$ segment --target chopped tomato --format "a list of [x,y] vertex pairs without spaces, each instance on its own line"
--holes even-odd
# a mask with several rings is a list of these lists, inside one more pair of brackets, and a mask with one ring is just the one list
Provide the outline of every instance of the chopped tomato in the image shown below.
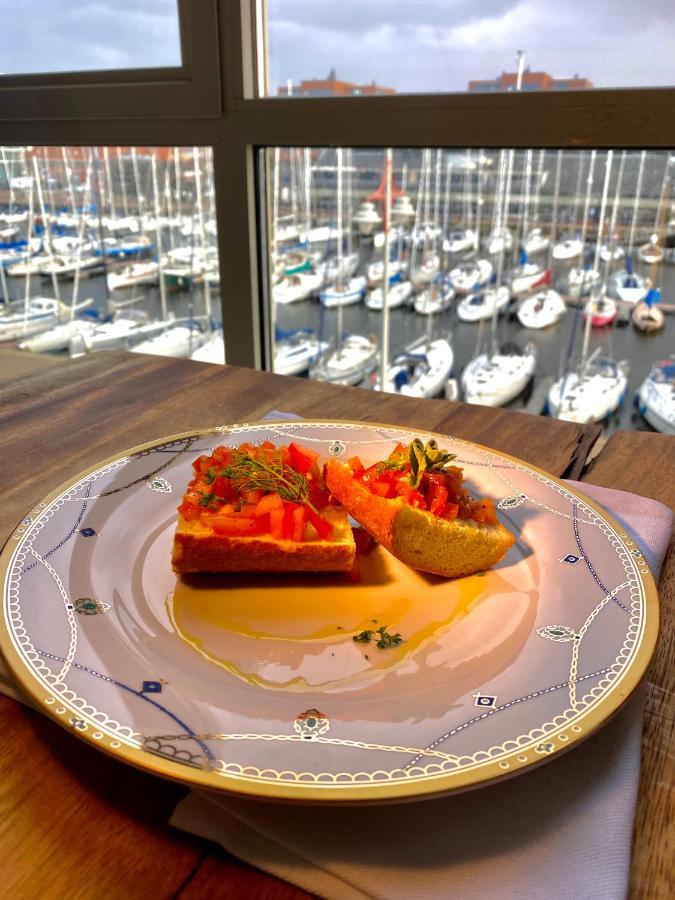
[[447,502],[445,506],[443,517],[451,520],[457,518],[459,510],[459,504],[450,502]]
[[257,504],[253,514],[254,517],[259,517],[268,513],[275,509],[283,509],[283,502],[281,496],[277,493],[270,493],[261,498]]
[[318,515],[311,509],[307,508],[306,513],[307,519],[316,531],[320,539],[327,539],[333,534],[333,526],[327,521]]
[[211,488],[211,490],[217,497],[228,500],[236,500],[238,495],[232,484],[231,480],[223,477],[224,476],[219,476],[214,479]]
[[209,524],[213,529],[216,534],[235,536],[247,536],[269,532],[269,520],[264,517],[256,519],[249,516],[235,515],[227,516],[215,515],[209,518]]
[[301,506],[294,509],[292,515],[293,523],[292,540],[298,542],[302,541],[304,537],[306,513],[306,508]]
[[200,509],[198,505],[185,501],[178,506],[178,510],[186,521],[191,521],[200,517]]
[[347,464],[352,471],[355,477],[361,476],[365,470],[365,469],[359,457],[355,456],[347,460]]
[[283,539],[292,539],[293,531],[293,511],[298,508],[296,504],[289,501],[284,501],[283,535]]
[[256,505],[261,500],[263,493],[261,490],[254,490],[246,492],[242,495],[245,503],[250,504]]
[[285,512],[283,506],[272,509],[269,514],[270,530],[271,535],[274,539],[279,540],[283,539],[283,527]]
[[381,479],[371,483],[370,489],[375,495],[388,499],[394,497],[396,492],[394,483],[389,480],[381,480]]
[[212,465],[211,457],[202,454],[202,455],[195,460],[192,465],[195,472],[201,475]]
[[294,443],[290,443],[288,447],[290,465],[295,469],[302,474],[307,474],[319,457],[319,454],[306,448],[301,447]]

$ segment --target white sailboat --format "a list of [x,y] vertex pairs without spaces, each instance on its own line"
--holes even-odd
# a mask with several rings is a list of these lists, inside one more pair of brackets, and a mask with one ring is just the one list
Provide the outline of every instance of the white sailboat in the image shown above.
[[225,361],[225,355],[224,340],[222,328],[218,328],[211,331],[206,341],[191,354],[190,359],[195,361],[206,362],[214,364],[224,365]]
[[[70,309],[54,298],[34,297],[29,299],[21,312],[10,312],[0,316],[0,341],[20,340],[57,325],[70,315]],[[87,302],[79,305],[79,309],[91,305],[92,301],[88,300]]]
[[528,344],[523,352],[499,352],[489,355],[485,353],[474,358],[464,369],[461,380],[465,402],[483,405],[494,406],[503,405],[518,396],[526,387],[533,376],[536,364],[536,352],[533,344]]
[[[453,256],[468,255],[477,251],[480,243],[478,234],[473,225],[472,212],[472,178],[473,164],[471,158],[471,150],[467,150],[464,168],[464,187],[462,201],[462,220],[460,226],[449,231],[442,244],[443,252]],[[447,188],[449,193],[451,183],[451,168],[449,163],[447,177]],[[479,218],[481,212],[479,203],[476,225],[480,226]],[[480,175],[477,188],[480,193]]]
[[450,307],[455,296],[455,292],[452,285],[449,281],[438,279],[435,283],[431,285],[417,294],[414,300],[414,309],[418,314],[431,316],[444,311]]
[[541,264],[530,262],[525,251],[521,251],[518,266],[513,269],[507,277],[509,283],[512,296],[518,298],[534,290],[550,283],[551,275],[550,270],[544,268]]
[[666,160],[659,198],[656,206],[655,221],[652,234],[647,242],[639,247],[638,252],[639,258],[646,263],[651,265],[655,265],[662,261],[664,257],[664,248],[658,244],[659,222],[663,207],[667,189],[670,183],[670,171],[673,157],[668,153]]
[[[454,360],[452,348],[448,340],[441,338],[431,340],[427,337],[423,337],[394,358],[387,369],[387,383],[385,389],[386,393],[399,393],[406,396],[425,398],[432,398],[441,393],[452,371]],[[381,380],[377,379],[374,385],[374,390],[381,390]]]
[[[374,341],[365,336],[355,334],[343,336],[343,303],[338,301],[337,306],[335,346],[324,351],[310,368],[310,378],[341,384],[354,385],[358,384],[376,367],[377,357],[377,349]],[[343,177],[343,150],[339,146],[336,150],[337,162],[336,168],[337,178],[337,232],[342,235],[343,201],[342,181]],[[338,272],[341,268],[343,246],[341,237],[337,242]],[[386,246],[384,279],[388,277],[387,267],[389,246]],[[338,280],[336,287],[343,287]]]
[[[580,264],[570,269],[567,275],[565,287],[567,295],[578,299],[590,292],[600,280],[600,275],[597,267],[587,267],[582,259]],[[592,150],[590,157],[586,183],[586,189],[581,232],[579,240],[580,247],[578,255],[583,255],[585,248],[590,206],[597,154],[597,150]]]
[[[591,332],[592,316],[587,314],[580,365],[576,371],[569,371],[569,359],[573,344],[574,328],[572,333],[566,373],[554,383],[548,394],[548,405],[550,414],[563,420],[581,423],[601,421],[618,407],[626,393],[628,366],[626,362],[617,363],[611,358],[602,356],[600,346],[589,356],[588,352]],[[606,155],[605,176],[599,218],[593,271],[597,273],[601,255],[602,239],[607,203],[607,198],[614,151],[609,150]],[[606,273],[610,262],[606,261]]]
[[653,428],[662,433],[675,436],[675,356],[669,359],[658,361],[652,368],[649,374],[640,387],[638,394],[638,408],[640,413]]
[[510,291],[504,286],[496,288],[490,288],[478,291],[462,298],[457,305],[457,315],[460,320],[466,322],[476,322],[491,319],[495,313],[499,313],[508,306],[510,299]]
[[583,242],[578,238],[565,238],[554,247],[552,255],[554,259],[562,261],[568,261],[576,258],[580,256],[583,250]]
[[517,312],[518,320],[523,327],[535,329],[543,329],[558,323],[565,313],[567,308],[564,301],[558,292],[552,289],[540,291],[522,301],[519,306]]
[[77,317],[55,325],[19,343],[18,349],[32,352],[43,353],[60,351],[68,349],[71,339],[77,336],[90,336],[100,324],[96,319],[81,318]]
[[301,272],[296,274],[290,275],[274,286],[272,290],[274,302],[281,304],[287,304],[308,299],[310,295],[319,291],[323,282],[323,274],[313,272]]
[[323,306],[327,308],[334,308],[338,306],[354,305],[360,302],[366,291],[366,278],[363,276],[355,276],[345,281],[341,278],[331,287],[323,289],[320,294],[320,301]]
[[[495,301],[491,322],[490,348],[488,352],[478,353],[464,369],[461,379],[462,390],[466,401],[491,406],[504,404],[518,396],[525,388],[533,376],[536,363],[536,350],[533,344],[528,344],[523,352],[516,345],[499,349],[497,337],[498,308]],[[496,231],[503,234],[509,204],[515,151],[510,149],[507,156],[504,150],[500,151],[494,218]],[[496,289],[502,288],[505,246],[503,242],[497,261]],[[519,64],[518,87],[522,84],[524,61],[523,55],[519,52]]]
[[202,323],[186,320],[165,323],[165,329],[156,334],[147,337],[139,343],[135,343],[129,348],[132,352],[177,358],[189,358],[200,347],[205,343],[207,337]]
[[291,375],[298,375],[307,371],[310,367],[328,348],[328,342],[318,340],[312,329],[301,329],[294,331],[282,333],[277,330],[274,351],[274,372],[278,374]]
[[[387,298],[387,304],[389,309],[397,308],[408,303],[412,295],[413,289],[410,281],[397,281],[399,282],[390,283]],[[366,300],[366,305],[369,309],[378,311],[382,310],[384,301],[384,293],[381,286],[371,291]]]
[[480,259],[462,263],[451,270],[449,276],[451,282],[457,294],[463,295],[480,289],[487,285],[493,275],[494,270],[492,264],[486,259]]
[[626,393],[628,367],[626,362],[617,363],[612,359],[600,356],[601,347],[598,347],[579,370],[571,372],[554,384],[548,395],[548,403],[550,415],[568,421],[580,423],[599,422],[616,410]]
[[[367,284],[369,288],[375,288],[382,284],[384,277],[384,260],[378,260],[369,264],[367,268]],[[389,259],[388,272],[389,284],[401,278],[403,268],[403,264],[400,258]]]
[[109,272],[107,275],[107,283],[109,291],[111,292],[146,284],[156,284],[158,280],[159,264],[155,261],[133,263],[118,271]]

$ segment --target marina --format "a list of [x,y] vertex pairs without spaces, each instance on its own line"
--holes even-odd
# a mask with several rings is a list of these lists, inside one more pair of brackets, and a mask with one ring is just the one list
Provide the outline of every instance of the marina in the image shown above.
[[[614,370],[609,402],[568,414],[602,422],[605,431],[665,429],[663,415],[650,412],[636,395],[656,365],[674,354],[675,242],[670,154],[654,151],[568,151],[394,150],[387,170],[385,150],[278,148],[266,151],[270,244],[261,261],[270,273],[266,321],[275,338],[274,370],[286,373],[424,397],[436,396],[566,416],[559,391],[603,393]],[[199,148],[4,148],[0,162],[1,279],[0,341],[27,351],[76,356],[112,347],[223,363],[225,354],[221,321],[221,292],[211,150]],[[663,365],[659,384],[672,387],[672,366]]]

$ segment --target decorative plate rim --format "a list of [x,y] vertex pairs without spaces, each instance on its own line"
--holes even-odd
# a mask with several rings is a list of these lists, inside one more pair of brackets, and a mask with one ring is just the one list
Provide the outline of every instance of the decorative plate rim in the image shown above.
[[[455,771],[432,774],[425,779],[408,782],[276,782],[266,783],[242,773],[235,777],[219,771],[194,768],[125,744],[95,729],[74,727],[70,719],[83,713],[57,692],[46,690],[15,649],[4,611],[0,619],[0,650],[12,676],[38,709],[86,743],[141,770],[193,787],[199,787],[251,798],[301,803],[352,804],[412,801],[471,790],[520,773],[543,763],[576,746],[596,731],[618,712],[641,682],[655,649],[659,627],[659,608],[656,584],[645,560],[636,570],[644,596],[644,625],[632,660],[599,702],[581,717],[584,725],[565,723],[547,735],[544,743],[515,747],[512,752]],[[105,458],[63,482],[29,510],[21,521],[9,534],[0,552],[0,579],[4,587],[17,546],[12,546],[12,540],[20,540],[28,528],[26,520],[42,513],[48,505],[89,475],[113,463],[163,444],[215,434],[228,434],[256,427],[286,427],[290,425],[370,428],[453,440],[505,459],[541,476],[589,506],[619,537],[632,542],[625,530],[603,507],[578,489],[534,465],[510,454],[467,439],[425,429],[379,422],[313,418],[303,419],[266,419],[194,429],[154,439]]]

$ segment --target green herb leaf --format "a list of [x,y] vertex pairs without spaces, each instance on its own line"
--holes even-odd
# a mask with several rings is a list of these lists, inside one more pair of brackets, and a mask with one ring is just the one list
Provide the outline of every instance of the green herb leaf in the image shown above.
[[456,458],[455,454],[439,449],[434,438],[424,445],[421,439],[417,438],[412,441],[409,450],[410,473],[408,480],[411,487],[418,488],[424,471],[441,471]]
[[353,636],[353,641],[363,643],[369,643],[372,638],[373,634],[373,630],[365,630],[356,635]]
[[276,492],[284,499],[306,506],[318,514],[316,509],[309,501],[309,483],[306,477],[291,467],[280,463],[268,463],[257,460],[245,453],[234,450],[232,462],[220,473],[231,480],[234,487],[239,494],[254,490],[261,490],[265,492]]
[[380,637],[376,644],[377,647],[381,649],[388,649],[400,645],[403,640],[400,633],[390,634],[387,631],[387,626],[382,626],[377,631]]
[[[217,508],[217,504],[219,499],[215,493],[203,491],[199,490],[200,498],[198,502],[199,506],[206,508]],[[215,504],[215,506],[211,505]]]
[[215,468],[211,467],[204,472],[204,479],[208,485],[212,484],[214,480],[218,477]]

